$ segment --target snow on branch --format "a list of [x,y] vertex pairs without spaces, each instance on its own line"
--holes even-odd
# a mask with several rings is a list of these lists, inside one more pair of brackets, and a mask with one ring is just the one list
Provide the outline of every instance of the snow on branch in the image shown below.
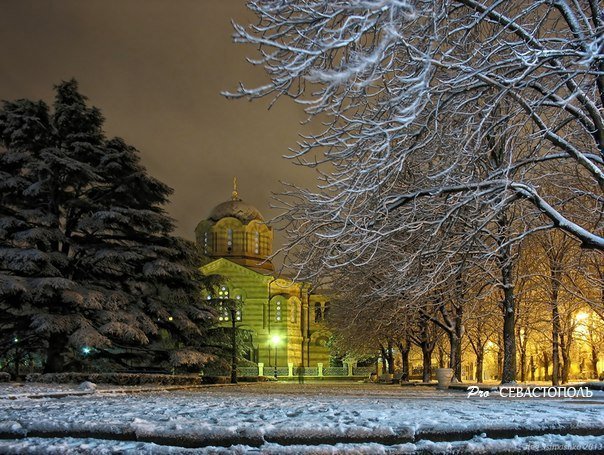
[[304,136],[290,156],[297,164],[318,169],[317,190],[286,186],[276,203],[284,213],[279,219],[288,236],[287,261],[302,277],[313,279],[342,267],[383,264],[407,279],[408,264],[455,255],[472,245],[474,255],[497,255],[502,249],[481,238],[497,232],[497,220],[511,210],[520,213],[513,239],[544,228],[555,227],[579,239],[585,247],[604,250],[601,216],[604,186],[604,53],[602,7],[599,3],[550,0],[496,2],[476,0],[422,2],[380,1],[255,1],[247,3],[259,22],[250,26],[235,25],[235,41],[255,45],[259,53],[249,61],[264,68],[271,82],[267,85],[224,93],[230,97],[289,96],[302,105],[310,116],[320,116],[323,128],[313,135]]

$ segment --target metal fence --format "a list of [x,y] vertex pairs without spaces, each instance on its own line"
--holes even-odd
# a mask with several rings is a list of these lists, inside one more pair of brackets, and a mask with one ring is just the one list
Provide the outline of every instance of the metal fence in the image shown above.
[[[289,368],[287,367],[277,367],[277,376],[289,376]],[[265,365],[264,371],[264,375],[266,376],[270,376],[274,374],[275,368],[273,367],[266,367]],[[294,372],[295,374],[295,370],[294,368]]]
[[257,367],[242,367],[238,368],[238,375],[241,376],[258,376],[259,374],[259,368]]
[[230,376],[230,370],[209,369],[203,369],[203,376],[215,377],[222,376]]
[[[323,367],[322,375],[332,377],[343,377],[348,376],[348,369],[346,366],[340,367],[328,367]],[[247,376],[259,376],[259,367],[247,366],[249,367],[238,367],[237,372],[238,376],[242,377]],[[375,372],[375,367],[354,367],[351,374],[356,377],[368,377],[371,373]],[[203,370],[204,376],[230,376],[230,369],[212,369]],[[303,367],[303,377],[319,377],[319,367]],[[280,377],[288,377],[290,372],[289,367],[281,366],[277,368],[277,375]],[[273,376],[275,371],[274,366],[265,365],[263,371],[264,376]],[[297,366],[293,366],[292,376],[299,376],[300,372]]]
[[318,368],[314,367],[304,367],[304,376],[308,376],[312,377],[314,376],[318,376]]
[[347,376],[348,374],[348,368],[344,367],[327,367],[323,369],[323,375],[326,376]]
[[353,376],[368,376],[372,373],[376,371],[374,367],[354,367],[353,370]]

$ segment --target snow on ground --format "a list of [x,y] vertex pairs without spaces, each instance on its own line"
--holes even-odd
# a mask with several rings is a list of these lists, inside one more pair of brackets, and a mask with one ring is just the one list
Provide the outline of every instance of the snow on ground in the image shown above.
[[56,392],[68,392],[66,391],[76,392],[80,390],[78,384],[51,384],[29,383],[2,383],[0,386],[0,397],[8,395],[49,393]]
[[[7,396],[21,396],[36,395],[53,394],[76,393],[82,392],[81,384],[69,383],[71,384],[58,384],[36,383],[0,383],[0,399]],[[117,386],[109,384],[96,384],[96,388],[99,390],[121,390],[138,389],[142,387],[138,386]]]
[[[438,453],[454,450],[470,453],[514,452],[532,447],[537,451],[552,446],[564,453],[569,447],[592,446],[604,450],[604,397],[600,394],[588,399],[510,399],[493,395],[487,398],[467,398],[465,393],[457,391],[439,391],[431,387],[401,387],[393,385],[355,384],[313,384],[264,383],[181,391],[113,395],[104,393],[58,398],[0,400],[0,446],[1,453],[188,453],[181,447],[204,447],[203,453],[244,453],[252,451],[267,453],[409,453],[417,452]],[[563,428],[572,428],[574,432],[585,436],[536,436],[537,433],[559,432]],[[6,395],[2,385],[0,395]]]
[[604,437],[585,436],[581,437],[571,436],[545,435],[547,436],[516,438],[509,440],[500,440],[478,437],[469,441],[447,442],[435,442],[425,441],[389,446],[374,443],[362,444],[345,444],[306,446],[297,445],[285,446],[269,443],[260,448],[240,445],[227,448],[219,447],[209,447],[202,449],[189,449],[177,447],[163,446],[151,443],[114,441],[110,440],[66,438],[56,438],[48,439],[34,438],[0,442],[0,448],[4,454],[35,454],[80,455],[84,453],[92,453],[96,455],[113,454],[127,455],[148,454],[160,455],[169,454],[197,454],[202,453],[214,455],[260,453],[268,455],[291,454],[297,455],[366,454],[411,454],[416,453],[439,454],[481,454],[506,453],[510,454],[542,452],[547,453],[565,453],[573,451],[584,451],[601,452],[604,448]]
[[[109,384],[95,384],[87,381],[80,384],[16,383],[10,383],[0,384],[0,400],[5,398],[12,399],[47,397],[63,397],[70,394],[77,395],[91,394],[96,392],[105,393],[124,393],[144,391],[163,391],[202,387],[206,388],[217,386],[215,385],[155,385],[151,384],[139,385],[124,385],[120,386]],[[229,385],[220,385],[223,386],[231,386]]]

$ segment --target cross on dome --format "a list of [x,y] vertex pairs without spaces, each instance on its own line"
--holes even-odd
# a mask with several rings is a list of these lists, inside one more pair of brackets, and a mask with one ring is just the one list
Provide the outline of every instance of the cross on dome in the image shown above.
[[232,196],[232,200],[235,201],[239,200],[239,196],[237,188],[237,176],[233,177],[233,187]]

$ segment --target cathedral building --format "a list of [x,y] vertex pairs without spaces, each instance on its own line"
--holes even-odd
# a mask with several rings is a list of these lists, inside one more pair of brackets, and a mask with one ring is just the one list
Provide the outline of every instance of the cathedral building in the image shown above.
[[[320,363],[329,367],[329,350],[326,345],[329,334],[322,323],[329,309],[328,297],[314,293],[308,283],[294,281],[283,276],[277,276],[273,265],[269,258],[273,250],[273,232],[258,209],[246,203],[239,197],[235,181],[231,199],[219,204],[212,209],[208,217],[197,225],[195,232],[197,245],[207,260],[200,270],[206,275],[220,275],[225,279],[216,296],[209,295],[205,297],[224,300],[224,306],[220,306],[220,323],[230,327],[234,317],[237,327],[249,331],[253,348],[248,354],[248,360],[272,368],[279,367],[280,374],[286,374],[284,369],[301,366],[316,367]],[[228,308],[231,302],[236,302],[235,308]]]

